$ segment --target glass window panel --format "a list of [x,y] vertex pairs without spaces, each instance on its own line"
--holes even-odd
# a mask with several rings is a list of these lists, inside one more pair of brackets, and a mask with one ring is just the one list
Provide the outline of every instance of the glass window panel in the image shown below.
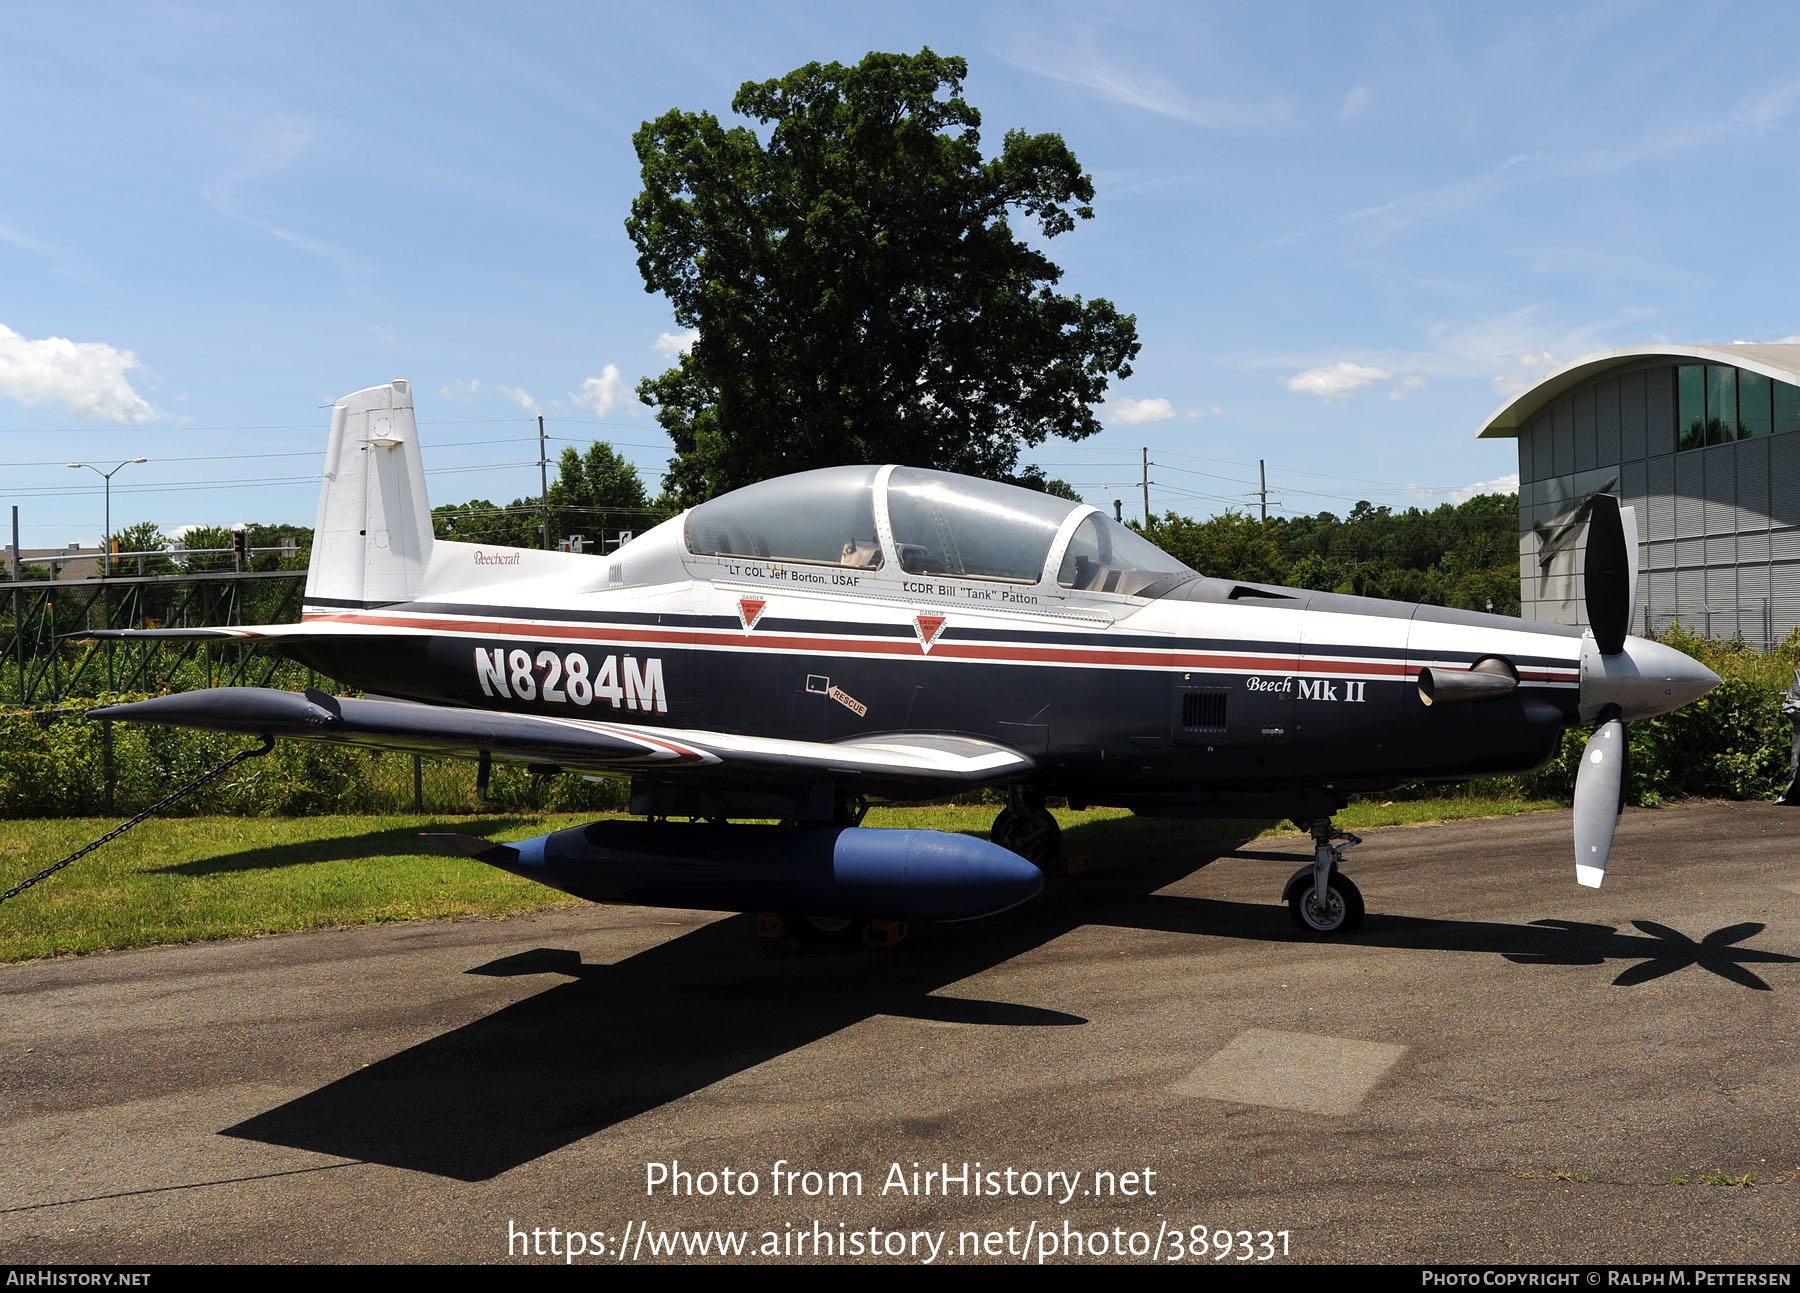
[[757,483],[700,504],[690,511],[684,529],[689,550],[696,554],[806,562],[874,569],[883,564],[874,524],[873,485],[877,467],[843,467],[822,469]]
[[1738,438],[1745,438],[1770,434],[1772,424],[1770,379],[1760,374],[1738,369]]
[[1682,365],[1677,367],[1679,448],[1684,450],[1702,446],[1705,442],[1705,394],[1704,367],[1699,365]]
[[1080,504],[1020,487],[920,469],[896,468],[889,480],[888,501],[890,520],[902,570],[914,574],[937,574],[1036,582],[1042,575],[1051,542],[1064,519]]
[[1059,570],[1058,583],[1065,588],[1132,595],[1172,574],[1192,574],[1190,569],[1143,537],[1098,512],[1082,522],[1073,535]]
[[1737,415],[1735,368],[1726,366],[1706,366],[1706,444],[1720,444],[1735,439]]
[[1777,381],[1771,383],[1773,400],[1773,432],[1780,433],[1800,430],[1800,387]]

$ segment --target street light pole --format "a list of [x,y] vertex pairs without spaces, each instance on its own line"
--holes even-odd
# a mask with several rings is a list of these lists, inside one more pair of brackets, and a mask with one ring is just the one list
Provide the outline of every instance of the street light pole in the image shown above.
[[103,471],[92,464],[81,462],[71,462],[66,465],[72,469],[85,468],[93,470],[104,479],[104,499],[105,533],[103,539],[103,560],[101,570],[101,578],[105,578],[110,572],[111,546],[110,515],[110,483],[112,476],[127,465],[146,463],[148,458],[140,457],[120,462],[110,471]]

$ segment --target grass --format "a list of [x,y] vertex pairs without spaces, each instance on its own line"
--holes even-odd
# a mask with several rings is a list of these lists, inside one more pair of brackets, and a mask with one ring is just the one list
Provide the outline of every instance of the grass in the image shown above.
[[[462,857],[437,852],[418,837],[421,830],[452,831],[507,842],[582,823],[594,814],[494,814],[479,817],[361,816],[298,818],[201,817],[154,819],[0,906],[0,962],[136,947],[390,921],[504,915],[575,904],[578,900]],[[1088,853],[1178,853],[1201,841],[1295,834],[1291,826],[1268,823],[1136,819],[1119,809],[1057,812],[1065,831],[1080,828],[1079,849]],[[113,828],[113,819],[73,818],[0,822],[0,888],[9,887]],[[1455,798],[1354,804],[1336,820],[1348,830],[1504,815],[1559,806],[1552,802]],[[986,834],[996,811],[992,804],[875,808],[864,825]]]

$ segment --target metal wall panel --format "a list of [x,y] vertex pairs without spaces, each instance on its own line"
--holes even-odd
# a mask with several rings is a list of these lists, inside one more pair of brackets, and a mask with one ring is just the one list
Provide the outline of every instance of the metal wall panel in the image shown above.
[[1591,388],[1576,391],[1571,399],[1576,471],[1590,471],[1600,464],[1597,459],[1597,432],[1594,394]]
[[1640,515],[1639,520],[1646,538],[1657,539],[1672,539],[1676,532],[1674,495],[1675,491],[1675,466],[1672,454],[1650,458],[1647,462],[1646,514]]
[[1766,530],[1741,532],[1738,538],[1738,551],[1740,563],[1765,563],[1769,560],[1770,552],[1769,536]]
[[1676,543],[1677,556],[1676,565],[1681,569],[1696,570],[1705,565],[1705,539],[1701,537],[1679,539]]
[[1771,616],[1775,641],[1784,640],[1800,622],[1800,561],[1775,563],[1770,568],[1771,592]]
[[1736,532],[1736,444],[1730,444],[1707,449],[1698,456],[1702,459],[1705,479],[1704,532],[1709,535],[1731,534]]
[[1707,566],[1712,567],[1728,564],[1733,566],[1739,561],[1737,536],[1733,535],[1708,536],[1704,541],[1704,562]]
[[1641,569],[1654,569],[1671,570],[1676,567],[1676,544],[1674,540],[1662,540],[1640,544]]
[[1759,649],[1768,649],[1771,645],[1768,621],[1770,590],[1769,567],[1765,564],[1753,565],[1739,565],[1737,572],[1738,599],[1741,610],[1739,629],[1747,643]]
[[1800,528],[1783,528],[1770,531],[1770,556],[1772,561],[1779,562],[1794,560],[1800,560]]
[[1553,453],[1557,474],[1568,474],[1576,470],[1574,455],[1574,428],[1572,407],[1569,400],[1563,399],[1551,409],[1551,428],[1554,446]]
[[1630,461],[1646,457],[1646,422],[1644,373],[1640,371],[1623,374],[1619,380],[1622,460]]
[[[1619,469],[1620,479],[1620,494],[1623,502],[1628,505],[1637,507],[1641,510],[1647,496],[1647,469],[1642,461],[1622,464]],[[1641,514],[1638,522],[1641,530],[1645,523]]]
[[1767,436],[1739,442],[1733,447],[1736,459],[1736,528],[1741,531],[1766,529],[1768,524],[1769,477],[1769,448],[1772,440]]
[[1521,488],[1538,478],[1534,462],[1533,453],[1534,439],[1528,426],[1519,428],[1516,438]]
[[1700,536],[1705,533],[1704,455],[1695,451],[1675,456],[1675,523],[1677,536],[1683,538]]
[[1640,573],[1640,600],[1659,629],[1674,617],[1676,604],[1676,576],[1673,570],[1658,570]]
[[1619,385],[1616,377],[1607,377],[1596,383],[1593,389],[1596,422],[1598,462],[1603,465],[1622,462],[1619,414]]
[[1673,389],[1673,365],[1644,370],[1646,445],[1646,454],[1672,453],[1676,447]]
[[1769,514],[1772,525],[1800,525],[1800,434],[1773,435],[1768,441],[1769,465]]

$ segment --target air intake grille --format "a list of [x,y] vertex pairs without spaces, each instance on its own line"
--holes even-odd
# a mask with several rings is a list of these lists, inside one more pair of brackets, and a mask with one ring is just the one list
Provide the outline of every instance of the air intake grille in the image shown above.
[[1226,731],[1227,701],[1229,692],[1221,689],[1184,690],[1181,700],[1181,721],[1183,729],[1189,731]]

